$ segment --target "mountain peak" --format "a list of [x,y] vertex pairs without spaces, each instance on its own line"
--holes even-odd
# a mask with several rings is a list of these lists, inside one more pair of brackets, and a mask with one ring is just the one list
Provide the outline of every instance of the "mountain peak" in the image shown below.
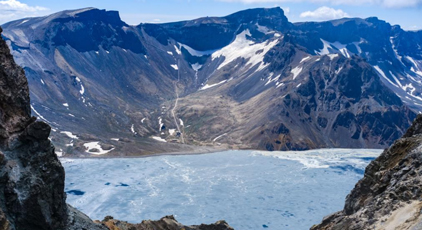
[[85,21],[95,20],[98,21],[102,21],[106,23],[115,24],[123,24],[127,25],[121,19],[118,11],[112,11],[114,10],[108,11],[103,9],[101,10],[96,8],[91,7],[87,8],[84,8],[75,10],[65,11],[61,12],[60,16],[55,19],[62,22],[70,20]]
[[250,23],[254,24],[257,23],[262,26],[266,26],[273,29],[280,31],[284,31],[290,28],[292,24],[290,23],[285,15],[283,10],[279,7],[275,7],[273,8],[257,8],[244,10],[227,16],[225,18],[230,21],[235,22],[239,24],[246,24]]

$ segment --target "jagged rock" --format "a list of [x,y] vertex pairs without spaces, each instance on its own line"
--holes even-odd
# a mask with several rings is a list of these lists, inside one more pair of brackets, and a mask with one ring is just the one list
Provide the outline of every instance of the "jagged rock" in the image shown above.
[[87,216],[73,207],[69,205],[68,206],[68,225],[66,230],[82,230],[86,229],[93,230],[107,230],[110,228],[108,228],[104,225],[95,223]]
[[[0,139],[6,139],[10,135],[16,132],[22,131],[30,117],[31,111],[29,101],[29,90],[27,81],[25,77],[24,70],[15,63],[8,47],[2,38],[0,41],[0,89],[2,93],[0,96]],[[3,31],[0,27],[0,33]]]
[[203,224],[199,225],[191,226],[185,226],[181,224],[172,216],[168,216],[164,217],[157,221],[147,220],[142,221],[140,224],[131,224],[126,222],[113,219],[111,216],[107,216],[101,223],[105,225],[111,230],[148,230],[152,229],[179,230],[234,230],[224,221],[217,221],[216,223],[208,225]]
[[375,160],[367,166],[364,177],[357,183],[355,187],[347,197],[344,209],[325,218],[322,223],[311,228],[313,230],[333,230],[390,229],[421,229],[422,225],[422,202],[421,198],[422,194],[422,132],[421,128],[422,124],[422,116],[420,113],[404,136],[387,149]]

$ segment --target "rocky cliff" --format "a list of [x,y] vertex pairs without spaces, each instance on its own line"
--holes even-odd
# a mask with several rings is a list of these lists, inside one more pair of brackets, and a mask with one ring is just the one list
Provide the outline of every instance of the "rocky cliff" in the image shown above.
[[375,160],[367,166],[364,177],[357,183],[355,187],[347,197],[344,209],[325,218],[322,223],[311,228],[313,230],[337,230],[386,229],[422,229],[422,203],[421,199],[422,191],[422,121],[422,116],[420,113],[404,136],[395,142],[392,146],[387,149]]
[[[95,230],[107,230],[110,225],[95,223],[82,213],[66,204],[66,196],[64,192],[64,186],[65,172],[55,153],[55,149],[49,139],[51,127],[42,121],[36,121],[36,117],[31,117],[31,113],[28,84],[23,69],[16,65],[4,40],[0,38],[0,177],[0,229],[5,230],[80,230],[84,229]],[[230,229],[227,224],[218,222],[211,228],[204,228],[205,225],[189,227],[181,225],[173,219],[157,221],[147,221],[135,229]]]

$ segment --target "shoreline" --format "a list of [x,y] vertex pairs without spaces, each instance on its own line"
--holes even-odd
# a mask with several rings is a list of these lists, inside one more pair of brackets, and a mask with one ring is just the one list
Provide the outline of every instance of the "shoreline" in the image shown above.
[[61,159],[105,159],[126,158],[145,158],[149,157],[170,156],[190,155],[194,155],[211,154],[213,153],[229,151],[243,151],[240,149],[217,149],[213,150],[195,151],[170,152],[156,153],[144,155],[132,156],[100,156],[102,155],[86,156],[66,157],[59,157],[59,161]]
[[341,150],[345,151],[350,150],[359,150],[380,151],[384,151],[384,149],[356,148],[322,148],[320,149],[301,150],[277,151],[272,151],[253,149],[213,149],[198,151],[193,151],[171,152],[156,153],[152,154],[135,156],[104,156],[98,155],[90,156],[68,157],[59,157],[58,156],[59,160],[64,159],[64,160],[69,159],[111,159],[120,158],[124,159],[131,158],[145,158],[149,157],[170,156],[195,155],[211,154],[214,153],[230,151],[255,151],[269,153],[280,153],[291,154],[306,153],[312,151],[317,151],[326,150],[330,151],[337,150],[335,151]]

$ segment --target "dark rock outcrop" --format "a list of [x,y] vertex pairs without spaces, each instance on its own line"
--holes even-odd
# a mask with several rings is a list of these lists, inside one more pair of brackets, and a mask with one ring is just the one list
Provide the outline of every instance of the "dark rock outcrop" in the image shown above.
[[[9,230],[107,230],[106,224],[94,223],[89,217],[70,206],[66,205],[66,197],[64,190],[65,172],[55,153],[55,149],[49,138],[51,127],[42,121],[36,121],[36,117],[31,117],[28,84],[23,69],[16,65],[4,40],[0,38],[0,133],[0,229]],[[213,225],[202,225],[198,227],[187,227],[178,223],[173,219],[167,222],[168,217],[158,221],[144,221],[138,226],[146,226],[146,228],[134,228],[139,229],[232,229],[224,222],[218,222]]]
[[421,189],[422,185],[422,116],[420,113],[404,136],[387,149],[375,160],[367,166],[364,177],[357,183],[355,187],[347,197],[344,209],[325,218],[322,223],[311,228],[313,230],[340,230],[383,229],[421,229],[422,225],[422,203],[421,199],[422,193]]
[[0,107],[1,144],[0,149],[0,197],[1,229],[65,229],[67,213],[64,190],[64,170],[54,152],[54,147],[48,139],[50,127],[42,122],[35,122],[35,118],[31,118],[28,83],[25,77],[23,69],[16,65],[4,40],[0,38],[0,80],[1,84]]

